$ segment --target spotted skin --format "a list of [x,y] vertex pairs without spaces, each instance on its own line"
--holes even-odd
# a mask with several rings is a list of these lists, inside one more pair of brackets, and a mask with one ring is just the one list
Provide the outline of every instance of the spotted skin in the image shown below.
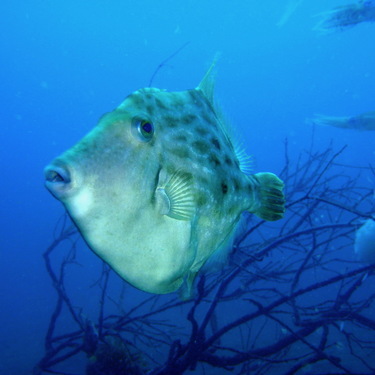
[[[232,144],[228,136],[223,133],[223,127],[219,125],[219,119],[205,95],[199,90],[192,90],[175,93],[156,90],[142,89],[129,96],[119,108],[124,109],[136,107],[140,111],[145,110],[148,117],[152,119],[157,133],[155,142],[161,143],[164,153],[163,164],[166,169],[172,171],[177,170],[192,174],[194,178],[194,191],[198,221],[196,227],[197,234],[199,244],[195,260],[191,268],[191,272],[197,272],[206,260],[228,238],[216,235],[220,233],[231,234],[242,212],[247,209],[251,208],[257,183],[241,172]],[[214,239],[206,233],[216,234]],[[152,107],[152,111],[146,111]]]

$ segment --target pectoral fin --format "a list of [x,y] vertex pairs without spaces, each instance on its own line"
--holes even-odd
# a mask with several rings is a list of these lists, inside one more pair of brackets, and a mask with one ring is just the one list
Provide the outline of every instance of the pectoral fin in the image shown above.
[[193,183],[191,175],[177,170],[169,179],[165,185],[157,187],[155,194],[158,206],[161,214],[165,215],[178,220],[191,220],[195,212],[195,207],[193,191]]

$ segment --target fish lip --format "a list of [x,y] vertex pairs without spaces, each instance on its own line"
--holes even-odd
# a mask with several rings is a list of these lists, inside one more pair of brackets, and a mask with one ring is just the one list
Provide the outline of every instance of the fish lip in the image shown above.
[[55,162],[54,161],[44,169],[45,182],[45,186],[54,197],[60,200],[67,198],[70,194],[72,190],[73,186],[72,179],[72,174],[70,169],[66,164]]
[[50,165],[45,168],[44,174],[45,172],[45,176],[46,182],[53,183],[58,183],[67,184],[71,182],[71,178],[70,175],[67,170],[61,167],[54,165]]

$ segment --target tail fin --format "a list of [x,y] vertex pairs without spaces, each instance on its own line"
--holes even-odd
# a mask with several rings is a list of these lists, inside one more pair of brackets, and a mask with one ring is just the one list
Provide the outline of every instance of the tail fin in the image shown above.
[[262,219],[269,221],[274,221],[278,220],[282,218],[285,211],[285,200],[283,192],[283,188],[284,184],[277,176],[271,173],[258,173],[252,176],[256,179],[259,184],[258,191],[258,199],[260,200],[258,208],[252,212]]

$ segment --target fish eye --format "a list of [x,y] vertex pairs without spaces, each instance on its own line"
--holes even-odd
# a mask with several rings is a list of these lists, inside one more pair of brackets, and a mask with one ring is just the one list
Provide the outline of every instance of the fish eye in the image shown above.
[[148,142],[153,138],[154,132],[154,126],[152,122],[148,120],[143,119],[135,118],[132,123],[132,129],[133,135],[137,137],[140,141],[144,142]]

